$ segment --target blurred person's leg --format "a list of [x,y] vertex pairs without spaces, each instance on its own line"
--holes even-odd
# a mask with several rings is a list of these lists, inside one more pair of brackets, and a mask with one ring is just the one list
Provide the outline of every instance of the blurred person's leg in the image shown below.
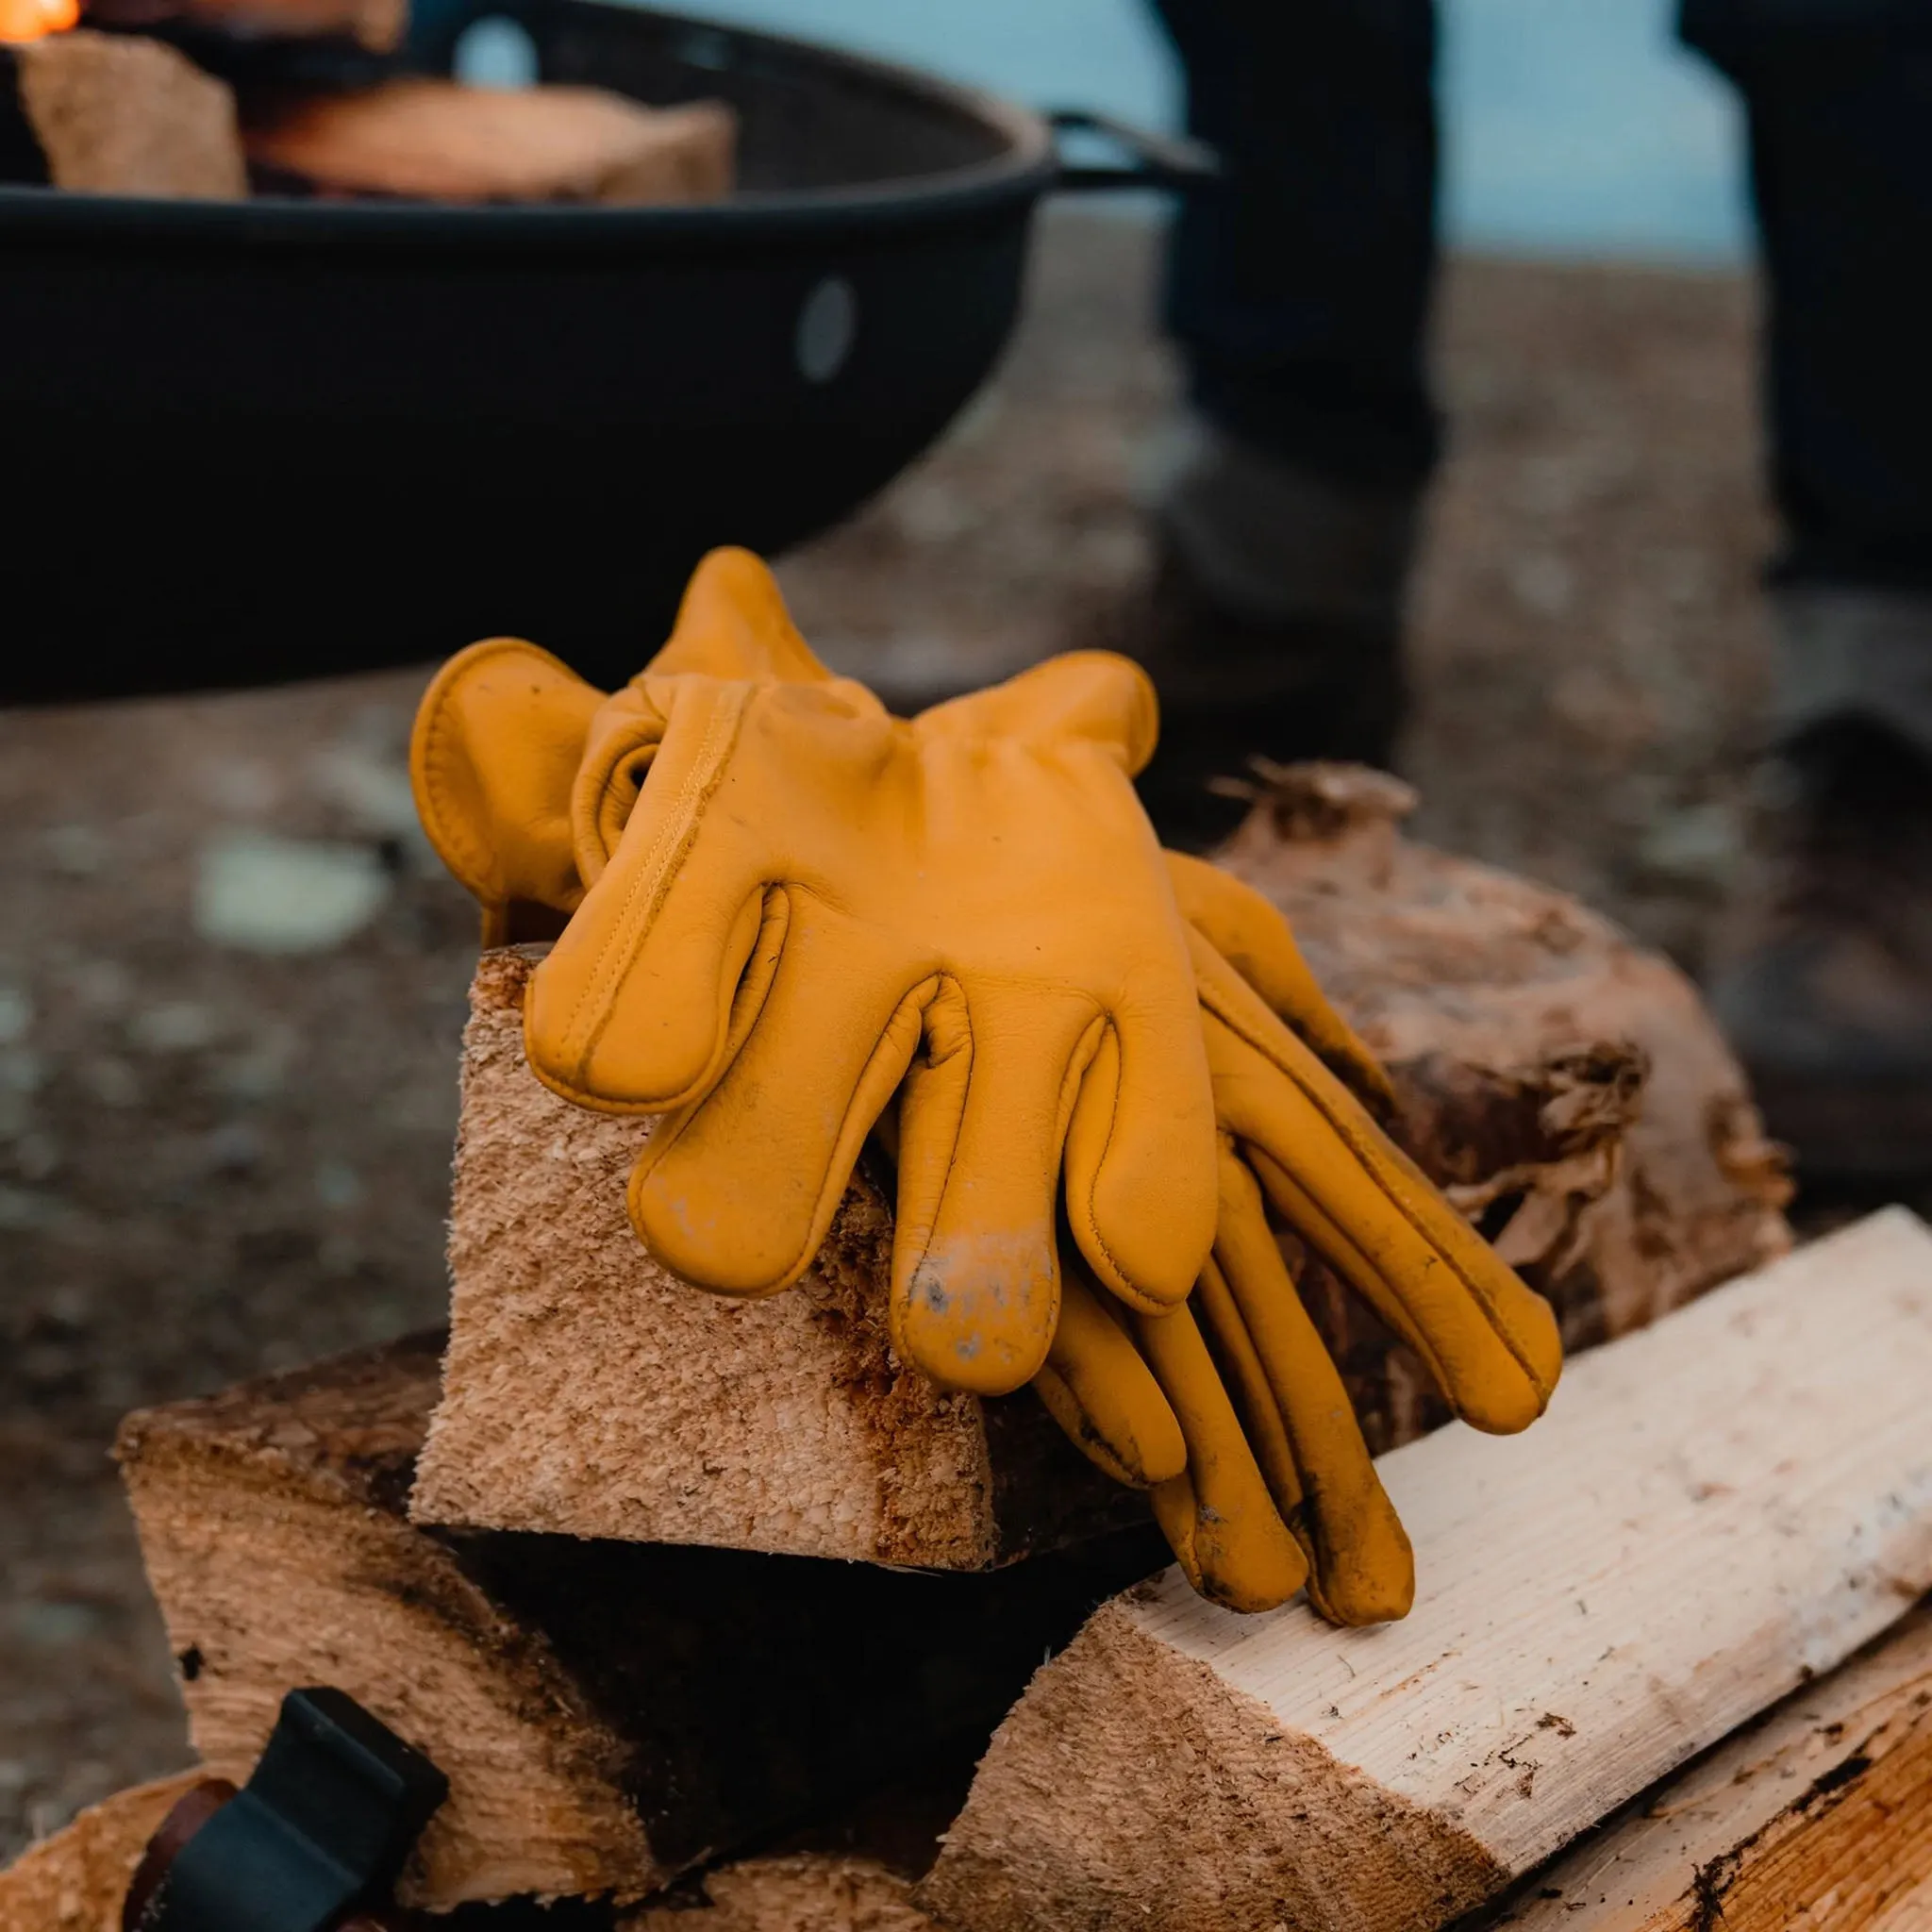
[[1400,612],[1422,491],[1437,454],[1438,433],[1424,370],[1424,340],[1435,258],[1434,23],[1431,0],[1154,0],[1186,71],[1189,130],[1221,152],[1229,172],[1224,191],[1190,198],[1174,224],[1165,314],[1187,367],[1188,406],[1158,454],[1153,505],[1158,553],[1153,596],[1127,615],[1119,642],[1149,664],[1162,695],[1162,747],[1142,789],[1167,835],[1198,843],[1230,825],[1240,809],[1207,791],[1209,777],[1241,773],[1251,754],[1281,758],[1323,755],[1386,762],[1402,710]]
[[1753,1073],[1774,1129],[1793,1141],[1810,1172],[1879,1174],[1932,1170],[1932,5],[1925,0],[1683,0],[1684,33],[1738,82],[1746,103],[1767,287],[1766,381],[1774,485],[1786,542],[1770,582],[1776,648],[1775,748],[1737,954],[1716,985],[1719,1007]]

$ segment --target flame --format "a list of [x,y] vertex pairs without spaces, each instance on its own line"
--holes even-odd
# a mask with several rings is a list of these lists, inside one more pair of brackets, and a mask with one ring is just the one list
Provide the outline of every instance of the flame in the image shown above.
[[79,0],[0,0],[0,42],[25,42],[73,27],[79,19]]

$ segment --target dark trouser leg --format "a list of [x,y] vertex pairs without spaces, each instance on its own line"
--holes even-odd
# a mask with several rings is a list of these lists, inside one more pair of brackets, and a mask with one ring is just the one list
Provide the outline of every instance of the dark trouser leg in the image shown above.
[[1738,83],[1746,106],[1767,288],[1765,387],[1775,495],[1785,528],[1785,550],[1774,576],[1780,648],[1779,723],[1787,734],[1833,716],[1859,713],[1903,732],[1932,756],[1932,8],[1923,0],[1684,0],[1684,33]]
[[1767,286],[1765,394],[1784,548],[1772,578],[1778,745],[1741,911],[1739,953],[1714,989],[1719,1009],[1752,1071],[1774,1131],[1797,1145],[1803,1170],[1890,1181],[1932,1172],[1932,9],[1922,0],[1684,0],[1684,33],[1737,81],[1746,104]]
[[1164,704],[1163,751],[1144,788],[1159,823],[1194,843],[1225,827],[1232,808],[1202,805],[1205,776],[1240,773],[1248,755],[1387,758],[1400,712],[1399,618],[1420,494],[1437,455],[1438,428],[1424,376],[1424,334],[1435,259],[1434,18],[1430,0],[1156,0],[1186,71],[1190,129],[1223,154],[1229,175],[1224,191],[1189,199],[1177,219],[1170,246],[1166,318],[1187,366],[1189,410],[1168,439],[1154,507],[1162,561],[1142,638],[1129,642],[1155,674]]

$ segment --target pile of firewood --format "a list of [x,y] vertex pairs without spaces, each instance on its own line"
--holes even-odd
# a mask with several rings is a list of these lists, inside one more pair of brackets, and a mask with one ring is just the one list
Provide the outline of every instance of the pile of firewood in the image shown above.
[[[550,85],[503,92],[401,71],[391,59],[407,29],[403,0],[96,0],[81,25],[8,43],[0,25],[0,181],[86,192],[229,199],[256,192],[330,198],[535,203],[676,204],[717,200],[731,192],[736,118],[714,100],[657,108],[597,87]],[[339,85],[276,80],[260,49],[308,40],[342,50]]]
[[1136,1498],[1097,1479],[1031,1401],[941,1394],[895,1360],[882,1326],[889,1209],[861,1177],[806,1283],[760,1304],[704,1297],[654,1267],[626,1226],[622,1184],[648,1124],[574,1110],[524,1066],[517,1016],[528,951],[485,955],[465,1045],[448,1331],[127,1418],[118,1450],[203,1770],[109,1800],[0,1875],[0,1924],[28,1932],[107,1932],[146,1837],[196,1775],[245,1779],[291,1689],[336,1686],[435,1761],[449,1786],[396,1887],[402,1912],[548,1897],[635,1932],[1427,1932],[1453,1922],[1572,1928],[1879,1927],[1932,1911],[1932,1624],[1914,1607],[1932,1576],[1932,1234],[1897,1209],[1789,1255],[1782,1174],[1732,1060],[1685,980],[1571,899],[1404,841],[1393,781],[1317,768],[1287,774],[1224,858],[1288,912],[1324,982],[1389,1063],[1408,1146],[1557,1306],[1574,1357],[1548,1416],[1520,1441],[1436,1426],[1416,1364],[1317,1270],[1302,1285],[1385,1457],[1380,1471],[1417,1546],[1420,1601],[1407,1622],[1374,1631],[1329,1629],[1302,1605],[1247,1619],[1205,1605],[1161,1565]]

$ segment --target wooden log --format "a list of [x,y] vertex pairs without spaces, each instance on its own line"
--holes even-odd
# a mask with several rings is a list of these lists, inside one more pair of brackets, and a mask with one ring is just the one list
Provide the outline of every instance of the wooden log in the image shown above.
[[1416,1544],[1421,1593],[1408,1621],[1368,1632],[1329,1629],[1302,1606],[1245,1620],[1201,1602],[1175,1573],[1107,1607],[1037,1677],[994,1740],[921,1901],[960,1932],[1425,1932],[1478,1906],[1646,1786],[1901,1618],[1932,1578],[1932,1234],[1903,1209],[1888,1209],[1572,1365],[1534,1437],[1501,1443],[1455,1425],[1383,1458],[1382,1474]]
[[0,49],[0,178],[90,192],[192,198],[229,198],[246,194],[247,183],[232,92],[177,51],[154,40],[78,29]]
[[1898,1932],[1932,1924],[1932,1614],[1923,1607],[1860,1656],[1791,1697],[1643,1798],[1525,1884],[1523,1893],[1483,1924],[1536,1932],[1790,1932],[1802,1926],[1840,1932]]
[[[1570,1352],[1627,1333],[1790,1247],[1783,1209],[1791,1194],[1783,1150],[1767,1141],[1742,1071],[1688,977],[1569,895],[1404,839],[1400,829],[1417,796],[1397,779],[1357,766],[1272,766],[1254,811],[1216,860],[1268,896],[1288,918],[1322,986],[1391,1068],[1402,1111],[1397,1136],[1556,1307]],[[1355,1296],[1312,1264],[1303,1289],[1340,1357],[1377,1449],[1407,1441],[1446,1419],[1418,1368]],[[1618,1055],[1641,1064],[1645,1076],[1612,1136],[1588,1131],[1614,1096]],[[1534,1104],[1503,1104],[1526,1085]]]
[[360,91],[249,102],[242,134],[248,159],[280,187],[292,184],[325,195],[406,197],[460,203],[576,201],[625,205],[686,204],[721,199],[730,192],[734,171],[735,116],[720,102],[653,108],[605,89],[565,86],[500,91],[413,76]]
[[66,1826],[27,1848],[0,1874],[0,1926],[10,1932],[121,1932],[123,1899],[146,1843],[176,1800],[205,1774],[198,1769],[121,1791],[78,1814]]
[[940,1932],[933,1920],[912,1903],[912,1880],[875,1859],[813,1852],[741,1860],[705,1874],[695,1895],[644,1906],[620,1918],[620,1932]]
[[[878,1188],[861,1174],[808,1280],[765,1303],[732,1303],[695,1292],[649,1261],[624,1217],[624,1182],[650,1127],[569,1107],[536,1083],[523,1060],[520,1014],[534,951],[487,954],[473,987],[451,1230],[454,1324],[444,1390],[411,1503],[417,1520],[744,1547],[963,1569],[994,1564],[1141,1511],[1065,1447],[1028,1394],[991,1404],[941,1393],[892,1356],[882,1319],[890,1219]],[[1758,1130],[1740,1074],[1683,976],[1560,894],[1398,841],[1387,812],[1371,828],[1380,862],[1365,866],[1358,842],[1273,820],[1251,826],[1238,861],[1297,919],[1339,1001],[1390,1056],[1407,1143],[1557,1304],[1572,1348],[1629,1329],[1786,1245],[1783,1176]],[[1374,1447],[1407,1440],[1441,1420],[1419,1367],[1351,1296],[1312,1267],[1304,1291],[1336,1350]]]
[[210,1773],[243,1782],[290,1689],[321,1682],[341,1688],[434,1759],[450,1779],[450,1796],[426,1831],[397,1895],[427,1907],[528,1893],[643,1895],[684,1868],[956,1752],[974,1756],[1047,1648],[1067,1640],[1104,1594],[1158,1565],[1159,1545],[1141,1534],[991,1576],[935,1576],[722,1551],[416,1529],[402,1508],[436,1389],[440,1334],[128,1417],[117,1445],[150,1579],[176,1655],[193,1742]]

